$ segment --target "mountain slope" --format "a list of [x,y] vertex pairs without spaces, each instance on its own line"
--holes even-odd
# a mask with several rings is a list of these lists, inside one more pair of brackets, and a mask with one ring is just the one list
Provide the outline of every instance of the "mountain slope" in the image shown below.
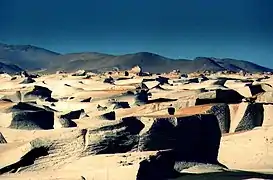
[[251,62],[240,60],[229,59],[225,58],[227,59],[216,59],[215,61],[219,64],[223,66],[225,68],[230,69],[234,71],[238,71],[239,69],[251,72],[254,72],[258,70],[264,72],[271,72],[272,70],[272,69],[261,66]]
[[0,62],[0,72],[3,72],[11,74],[19,72],[24,70],[23,69],[15,65],[11,64],[7,64]]
[[29,45],[14,45],[0,44],[0,61],[7,64],[14,64],[24,69],[34,70],[35,69],[45,68],[49,66],[48,65],[52,63],[52,58],[61,54],[57,53],[41,48]]
[[54,72],[58,70],[62,70],[70,72],[80,69],[102,71],[111,70],[115,67],[122,70],[129,69],[136,65],[138,65],[142,67],[144,71],[155,73],[159,73],[171,71],[178,68],[181,72],[186,73],[209,70],[212,71],[220,71],[227,70],[237,72],[241,71],[241,70],[249,72],[273,72],[273,70],[247,61],[231,59],[222,59],[203,57],[198,57],[193,60],[179,59],[173,59],[161,56],[157,54],[146,52],[141,52],[122,55],[118,55],[118,56],[94,52],[76,53],[65,54],[63,55],[41,48],[29,45],[12,45],[0,44],[0,62],[7,64],[14,64],[24,69],[31,70],[46,69],[46,72]]
[[55,62],[57,62],[60,64],[56,64],[49,69],[54,70],[60,70],[73,71],[77,69],[94,70],[99,70],[103,71],[107,70],[111,70],[115,67],[123,70],[132,68],[133,66],[138,65],[142,67],[144,71],[155,72],[163,72],[170,71],[184,65],[188,64],[191,60],[175,60],[171,59],[155,54],[147,52],[140,52],[138,53],[121,55],[119,56],[115,56],[106,54],[96,53],[85,53],[69,54],[58,57],[56,57]]
[[55,62],[54,66],[49,67],[51,71],[61,70],[70,71],[74,71],[78,69],[93,70],[99,70],[103,71],[108,70],[112,70],[114,66],[122,70],[129,69],[137,64],[142,67],[144,71],[153,72],[153,73],[160,72],[158,73],[171,71],[175,69],[179,69],[182,73],[187,73],[199,71],[204,71],[208,70],[213,71],[222,71],[227,70],[231,71],[238,72],[242,70],[248,72],[272,72],[273,70],[268,68],[263,67],[247,61],[243,61],[231,59],[222,59],[203,57],[198,57],[193,60],[177,59],[177,60],[168,58],[155,54],[147,52],[140,52],[138,53],[121,55],[117,56],[107,54],[97,53],[82,53],[68,54],[56,57],[54,61]]

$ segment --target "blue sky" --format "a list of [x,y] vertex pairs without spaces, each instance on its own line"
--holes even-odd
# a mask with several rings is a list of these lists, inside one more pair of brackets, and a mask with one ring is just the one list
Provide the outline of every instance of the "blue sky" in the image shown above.
[[143,51],[148,51],[174,58],[193,58],[197,56],[226,57],[248,60],[266,66],[273,67],[273,0],[267,0],[79,0],[75,1],[53,0],[0,0],[0,42],[15,44],[31,44],[62,53],[91,51],[115,54],[122,54]]

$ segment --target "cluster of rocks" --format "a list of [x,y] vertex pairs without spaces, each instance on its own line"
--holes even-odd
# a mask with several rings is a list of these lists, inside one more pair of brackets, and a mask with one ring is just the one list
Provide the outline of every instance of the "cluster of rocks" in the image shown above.
[[[15,172],[22,167],[36,169],[32,165],[50,161],[60,163],[56,157],[68,155],[63,163],[72,162],[73,158],[78,158],[91,155],[136,152],[158,151],[158,153],[140,162],[140,166],[137,175],[137,180],[156,179],[166,179],[177,178],[183,175],[183,171],[192,167],[201,166],[225,170],[229,168],[219,162],[218,155],[222,137],[228,134],[249,131],[259,127],[270,127],[273,123],[271,112],[273,108],[273,78],[262,75],[258,78],[254,78],[243,72],[237,74],[240,78],[218,76],[217,73],[207,72],[200,74],[182,74],[178,71],[174,71],[168,74],[154,75],[143,72],[141,67],[136,66],[126,72],[120,77],[116,73],[95,75],[88,74],[85,70],[80,70],[61,79],[55,85],[56,89],[48,82],[41,85],[39,77],[22,72],[21,76],[26,79],[22,82],[18,82],[20,88],[2,95],[0,104],[5,104],[1,110],[0,116],[7,114],[11,115],[10,123],[4,127],[11,129],[24,130],[53,130],[58,128],[71,129],[68,134],[57,137],[38,138],[29,140],[30,146],[28,153],[15,162],[0,168],[0,173]],[[0,132],[0,144],[8,143],[5,138],[5,134]],[[100,125],[91,125],[83,128],[82,124],[92,123],[93,120]],[[22,88],[22,83],[33,83],[32,85]],[[33,163],[25,165],[22,163],[32,159]],[[53,91],[58,88],[62,89],[57,93]],[[224,71],[221,75],[226,74],[235,75]],[[103,87],[99,91],[97,86]],[[96,79],[99,75],[102,78]],[[60,81],[65,81],[60,85]]]

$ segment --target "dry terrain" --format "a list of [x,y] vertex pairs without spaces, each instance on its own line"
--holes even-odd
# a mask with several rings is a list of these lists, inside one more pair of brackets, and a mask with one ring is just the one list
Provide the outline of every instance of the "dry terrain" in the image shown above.
[[169,73],[153,74],[142,72],[141,68],[137,66],[127,71],[114,71],[97,74],[81,70],[74,73],[57,72],[56,74],[37,76],[26,73],[12,76],[7,74],[0,74],[0,179],[11,180],[23,179],[30,180],[38,179],[67,180],[136,180],[168,179],[172,180],[205,179],[273,179],[273,76],[263,73],[255,74],[222,72],[216,73],[193,73],[185,75],[175,71]]

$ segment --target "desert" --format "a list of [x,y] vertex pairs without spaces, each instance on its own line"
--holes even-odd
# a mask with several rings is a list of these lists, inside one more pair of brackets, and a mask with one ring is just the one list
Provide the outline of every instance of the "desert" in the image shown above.
[[273,0],[107,0],[0,0],[0,180],[273,180],[273,9]]
[[174,179],[172,180],[195,179],[273,179],[273,134],[272,110],[273,76],[269,73],[215,72],[199,72],[184,74],[177,71],[158,73],[143,72],[141,66],[136,66],[131,69],[100,72],[89,72],[81,69],[75,72],[60,72],[45,74],[32,74],[25,71],[15,74],[1,73],[0,78],[0,112],[0,179],[49,179],[124,180]]

